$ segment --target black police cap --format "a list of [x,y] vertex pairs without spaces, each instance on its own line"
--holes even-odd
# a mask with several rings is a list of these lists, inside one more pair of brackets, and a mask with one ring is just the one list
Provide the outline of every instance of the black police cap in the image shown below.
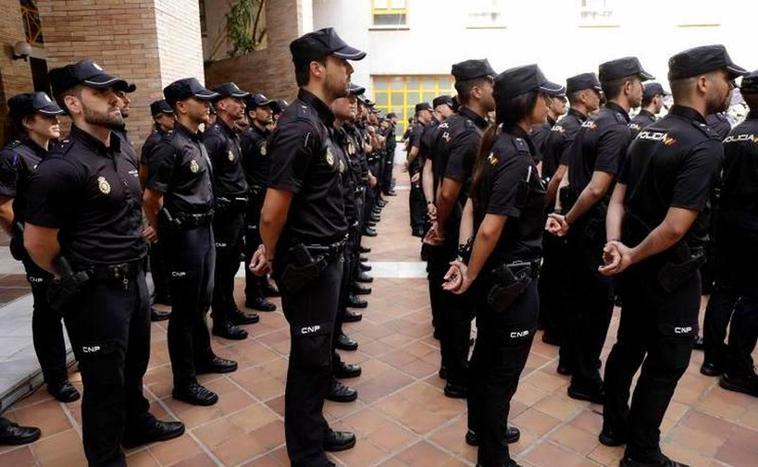
[[747,74],[742,77],[740,88],[740,92],[743,94],[753,94],[758,93],[758,70],[747,73]]
[[253,109],[259,107],[263,107],[268,106],[273,108],[275,101],[268,99],[265,95],[258,93],[259,94],[249,95],[246,99],[246,105],[248,110]]
[[433,109],[431,105],[427,102],[420,102],[415,105],[415,113],[418,113],[417,114],[421,111],[427,110],[428,111],[433,111]]
[[56,116],[65,113],[45,92],[35,92],[33,93],[26,93],[15,95],[8,100],[8,104],[9,114],[12,119],[19,119],[39,113],[50,116]]
[[387,120],[388,119],[397,118],[397,117],[396,113],[392,112],[391,112],[386,115]]
[[366,53],[350,46],[342,40],[333,28],[325,28],[308,33],[292,41],[289,46],[293,61],[297,65],[307,64],[311,61],[330,55],[343,59],[356,61],[364,58]]
[[489,77],[494,78],[497,74],[490,65],[487,59],[471,59],[452,65],[451,73],[457,81],[465,81],[485,77]]
[[452,97],[448,95],[441,95],[433,99],[432,105],[435,110],[438,106],[442,105],[446,105],[450,107],[451,109],[454,107],[454,103]]
[[594,89],[598,91],[602,91],[601,85],[595,73],[583,73],[571,77],[567,79],[566,84],[567,91],[569,94],[586,89]]
[[688,78],[700,75],[720,69],[726,69],[731,79],[744,75],[747,70],[733,63],[724,46],[719,44],[696,47],[685,50],[673,56],[669,59],[669,65],[668,80],[673,81]]
[[664,89],[660,83],[656,82],[651,82],[644,85],[643,95],[643,99],[648,100],[653,98],[658,95],[664,96],[669,95]]
[[553,96],[565,95],[565,88],[558,84],[548,81],[542,72],[536,64],[532,64],[508,69],[500,74],[495,79],[494,92],[497,98],[502,99],[509,99],[529,92],[540,91]]
[[172,108],[177,102],[188,99],[192,97],[202,100],[213,101],[220,95],[202,86],[196,78],[186,78],[175,81],[164,88],[163,92],[166,100]]
[[155,101],[150,104],[151,116],[155,117],[162,113],[168,114],[172,114],[174,112],[172,108],[165,99]]
[[350,86],[349,90],[349,94],[353,96],[359,96],[364,94],[365,92],[365,88],[361,86],[351,83]]
[[218,97],[214,100],[218,100],[229,97],[244,99],[250,95],[250,93],[242,90],[233,82],[227,82],[211,88],[211,91],[217,93]]
[[607,82],[631,76],[637,76],[643,81],[655,79],[655,77],[643,69],[638,58],[631,56],[604,62],[599,67],[599,80],[602,82]]
[[94,88],[112,88],[117,91],[132,92],[137,86],[131,85],[124,80],[113,76],[106,73],[101,66],[90,59],[84,59],[74,64],[71,64],[58,68],[51,69],[48,74],[54,97],[78,85],[82,85]]

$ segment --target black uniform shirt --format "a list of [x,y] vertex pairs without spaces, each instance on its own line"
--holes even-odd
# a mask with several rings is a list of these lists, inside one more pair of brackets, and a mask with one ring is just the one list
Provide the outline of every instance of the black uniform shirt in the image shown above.
[[433,118],[432,122],[424,127],[420,139],[420,147],[419,156],[422,163],[432,156],[432,149],[436,135],[436,131],[441,122]]
[[204,213],[213,208],[214,201],[211,164],[201,140],[203,136],[199,133],[194,133],[176,121],[173,132],[158,142],[148,157],[148,174],[146,187],[164,194],[164,207],[170,213],[175,216],[181,213]]
[[425,155],[423,149],[423,145],[422,140],[424,132],[429,125],[426,125],[419,122],[415,125],[411,129],[408,141],[409,153],[411,148],[416,147],[419,149],[416,157],[409,167],[409,172],[413,174],[417,173],[423,167]]
[[284,112],[270,138],[269,147],[271,159],[269,187],[294,193],[283,235],[314,242],[330,242],[341,239],[347,231],[342,186],[342,179],[332,137],[334,116],[329,107],[308,91],[301,89],[296,100]]
[[155,146],[167,135],[173,131],[165,132],[160,129],[155,128],[148,137],[143,144],[141,151],[141,156],[140,163],[146,165],[150,154]]
[[267,139],[270,133],[267,129],[260,129],[256,124],[251,124],[249,128],[244,131],[241,137],[242,164],[247,182],[250,187],[256,187],[265,188],[268,182],[270,159],[268,155]]
[[631,133],[632,138],[636,137],[642,129],[653,123],[657,120],[656,116],[652,113],[645,109],[641,109],[639,113],[635,117],[630,120],[629,126]]
[[731,130],[731,125],[729,121],[724,112],[720,112],[708,115],[706,118],[706,122],[713,132],[717,134],[722,141],[727,137]]
[[[569,161],[569,183],[571,192],[577,197],[589,183],[595,170],[615,175],[619,172],[625,153],[631,138],[628,115],[624,109],[613,102],[609,102],[605,107],[601,109],[597,117],[589,119],[583,123],[572,144],[568,151]],[[612,186],[606,194],[606,202],[612,191]]]
[[352,139],[344,127],[335,129],[334,134],[335,145],[336,149],[335,154],[338,158],[339,170],[342,177],[343,191],[345,206],[345,215],[348,222],[351,226],[357,221],[356,198],[356,190],[360,182],[360,167],[356,167],[352,161],[355,157],[355,145]]
[[142,192],[139,179],[137,162],[121,152],[121,139],[111,133],[110,147],[73,125],[69,138],[53,148],[31,177],[28,191],[27,222],[38,226],[60,229],[59,238],[62,255],[75,263],[114,264],[139,260],[145,256],[147,246],[142,237]]
[[119,130],[113,130],[112,133],[118,135],[122,139],[121,146],[121,153],[125,156],[130,158],[137,164],[139,164],[139,158],[136,151],[131,143],[128,138],[128,134],[125,126]]
[[556,120],[553,119],[548,115],[545,123],[535,126],[530,134],[530,138],[535,148],[535,152],[534,157],[536,161],[541,161],[543,158],[544,146],[552,128],[556,124]]
[[363,134],[357,126],[353,124],[345,124],[343,127],[351,138],[355,146],[355,154],[350,156],[351,158],[351,162],[358,167],[358,171],[361,185],[367,188],[368,184],[368,173],[369,171],[367,158],[365,152]]
[[742,228],[758,230],[758,111],[751,111],[744,122],[734,128],[724,142],[724,159],[720,202],[724,219]]
[[701,212],[685,238],[689,246],[701,246],[708,236],[709,204],[711,193],[718,176],[723,155],[723,148],[719,137],[706,125],[705,120],[698,112],[688,107],[674,106],[666,116],[643,130],[631,144],[618,181],[627,185],[624,204],[627,210],[623,239],[627,245],[634,246],[663,221],[670,206]]
[[248,186],[243,169],[241,159],[240,137],[237,132],[220,119],[210,126],[204,135],[203,140],[213,167],[214,194],[218,197],[233,197],[246,195],[248,191]]
[[14,221],[23,223],[28,194],[27,190],[31,176],[39,164],[47,155],[47,151],[28,138],[24,137],[20,140],[12,142],[0,151],[0,195],[13,199]]
[[533,159],[534,147],[527,134],[517,126],[500,132],[487,158],[483,163],[482,174],[475,194],[474,213],[475,225],[478,230],[486,214],[502,215],[508,217],[504,228],[487,264],[491,267],[516,260],[532,260],[541,256],[542,246],[542,238],[546,216],[544,208],[545,198],[545,186],[539,175]]
[[569,109],[566,115],[552,127],[542,147],[542,175],[544,179],[548,180],[552,178],[558,166],[562,163],[566,163],[565,154],[579,131],[583,123],[587,120],[587,116],[574,109]]

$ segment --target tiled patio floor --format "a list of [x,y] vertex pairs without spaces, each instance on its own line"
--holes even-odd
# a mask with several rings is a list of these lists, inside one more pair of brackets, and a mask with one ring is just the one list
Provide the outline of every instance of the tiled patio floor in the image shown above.
[[[473,465],[476,452],[463,442],[466,425],[465,402],[443,397],[441,381],[436,375],[439,362],[437,342],[432,338],[425,279],[377,278],[362,322],[346,325],[347,332],[361,343],[358,352],[342,353],[346,361],[362,363],[363,376],[348,382],[359,390],[359,401],[349,404],[326,403],[325,413],[333,428],[355,430],[360,438],[355,448],[332,457],[337,463],[352,466],[435,466]],[[254,337],[238,343],[214,338],[214,348],[219,355],[240,361],[240,370],[225,376],[202,376],[202,382],[220,394],[220,403],[210,408],[193,407],[170,399],[171,379],[165,336],[165,323],[153,324],[152,357],[144,385],[156,416],[184,420],[189,431],[182,438],[129,452],[129,466],[287,465],[282,422],[284,381],[288,348],[288,329],[280,312],[263,314],[261,323],[247,327]],[[557,349],[536,340],[512,407],[511,422],[522,430],[521,441],[511,448],[522,465],[558,467],[567,466],[616,465],[622,449],[603,447],[596,439],[601,423],[600,406],[568,399],[565,394],[567,378],[555,374]],[[721,390],[714,380],[697,373],[703,355],[696,352],[668,410],[662,430],[664,452],[693,466],[758,466],[758,399]],[[63,405],[53,401],[43,389],[13,407],[6,415],[20,423],[41,426],[44,438],[30,446],[0,449],[0,465],[17,467],[28,465],[71,467],[83,464],[79,404]],[[367,239],[373,261],[418,262],[418,242],[409,235],[406,191],[400,191],[385,210],[377,239]],[[607,344],[613,344],[618,318],[616,313]],[[398,174],[400,181],[408,180],[406,174]]]

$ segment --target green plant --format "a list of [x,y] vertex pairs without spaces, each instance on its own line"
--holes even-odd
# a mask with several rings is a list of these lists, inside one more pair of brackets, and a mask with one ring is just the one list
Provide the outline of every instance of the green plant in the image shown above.
[[232,48],[227,52],[230,57],[249,53],[260,49],[265,40],[266,32],[265,26],[261,20],[264,11],[266,0],[237,0],[230,3],[230,10],[226,13],[223,34],[219,34],[210,56],[214,57],[223,44],[226,38]]

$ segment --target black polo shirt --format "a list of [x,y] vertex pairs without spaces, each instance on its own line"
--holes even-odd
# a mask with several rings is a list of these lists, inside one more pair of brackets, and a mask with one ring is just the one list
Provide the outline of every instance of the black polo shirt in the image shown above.
[[645,109],[641,109],[639,113],[634,117],[630,120],[629,126],[631,133],[632,138],[636,137],[642,129],[655,122],[657,118],[653,113]]
[[353,124],[345,124],[343,128],[351,138],[355,146],[355,154],[350,156],[353,164],[356,164],[359,169],[360,179],[361,186],[368,187],[368,174],[369,170],[367,157],[365,152],[363,134],[360,129],[360,128]]
[[146,165],[147,165],[148,158],[153,149],[158,143],[159,141],[172,132],[172,130],[165,132],[161,129],[155,128],[147,138],[143,144],[141,151],[141,156],[140,163]]
[[532,260],[540,257],[542,250],[542,238],[546,217],[544,208],[546,187],[540,178],[533,157],[535,149],[527,134],[520,127],[512,127],[504,130],[498,135],[487,159],[483,162],[481,175],[472,197],[474,201],[474,214],[475,226],[477,231],[486,214],[500,215],[508,217],[499,239],[487,263],[489,268],[517,260]]
[[271,132],[265,128],[261,129],[254,123],[242,133],[240,140],[242,153],[242,165],[247,182],[250,187],[256,187],[265,188],[268,183],[270,160],[268,152],[267,139]]
[[126,126],[118,130],[114,130],[110,133],[118,135],[122,139],[121,146],[121,153],[135,161],[135,163],[139,164],[139,157],[136,151],[130,141],[129,142]]
[[212,181],[212,166],[202,142],[202,134],[192,132],[177,121],[173,132],[158,142],[148,157],[148,174],[146,187],[164,194],[164,207],[170,213],[175,216],[181,213],[204,213],[213,208],[214,200]]
[[535,148],[535,152],[534,157],[537,162],[542,161],[543,157],[544,146],[552,128],[556,124],[556,120],[552,119],[548,114],[545,123],[537,125],[533,127],[530,138]]
[[713,132],[717,134],[722,141],[727,137],[731,130],[731,125],[725,113],[723,112],[719,112],[717,113],[711,114],[706,117],[706,122]]
[[689,246],[701,246],[708,237],[708,230],[711,193],[718,176],[723,156],[723,149],[720,139],[707,125],[704,118],[694,109],[675,105],[666,116],[644,129],[630,145],[625,162],[617,180],[627,185],[624,203],[627,211],[622,240],[629,246],[635,246],[647,236],[649,232],[661,223],[670,207],[682,208],[700,212],[698,218],[684,239]]
[[411,148],[416,147],[418,148],[418,153],[415,159],[410,165],[408,169],[410,174],[415,174],[422,169],[425,159],[422,142],[422,138],[425,131],[428,126],[419,122],[412,127],[409,136],[408,142],[409,152]]
[[210,126],[203,136],[203,141],[211,161],[213,169],[214,194],[218,197],[234,197],[247,195],[248,186],[243,169],[239,134],[219,118],[216,123]]
[[69,138],[53,148],[31,177],[28,190],[27,222],[37,226],[60,229],[59,238],[62,255],[75,263],[114,264],[138,260],[145,257],[147,246],[142,237],[142,192],[139,179],[137,162],[121,152],[121,139],[111,132],[110,147],[73,125]]
[[269,188],[290,192],[294,194],[282,236],[310,242],[331,242],[341,239],[347,231],[347,222],[345,217],[342,178],[339,171],[339,161],[333,140],[333,129],[334,115],[326,104],[308,91],[301,89],[296,100],[284,111],[271,135],[268,147],[271,159]]
[[723,219],[736,227],[758,231],[758,111],[751,111],[744,122],[734,128],[723,142],[724,148],[724,161],[723,165],[720,204]]
[[587,116],[572,108],[570,108],[566,115],[552,127],[542,147],[542,175],[543,179],[548,180],[552,178],[560,164],[564,164],[568,165],[566,153],[571,144],[579,131],[583,123],[587,120]]
[[335,154],[339,160],[339,171],[342,177],[343,193],[345,208],[345,215],[348,222],[351,226],[357,221],[356,196],[356,190],[360,182],[360,167],[356,167],[351,160],[354,160],[356,151],[354,142],[344,127],[334,129],[334,140],[337,144]]
[[[39,164],[47,155],[47,151],[28,138],[25,137],[19,140],[12,142],[0,151],[0,195],[13,199],[14,221],[23,223],[28,194],[27,192],[30,179]],[[55,144],[51,142],[51,147]]]

